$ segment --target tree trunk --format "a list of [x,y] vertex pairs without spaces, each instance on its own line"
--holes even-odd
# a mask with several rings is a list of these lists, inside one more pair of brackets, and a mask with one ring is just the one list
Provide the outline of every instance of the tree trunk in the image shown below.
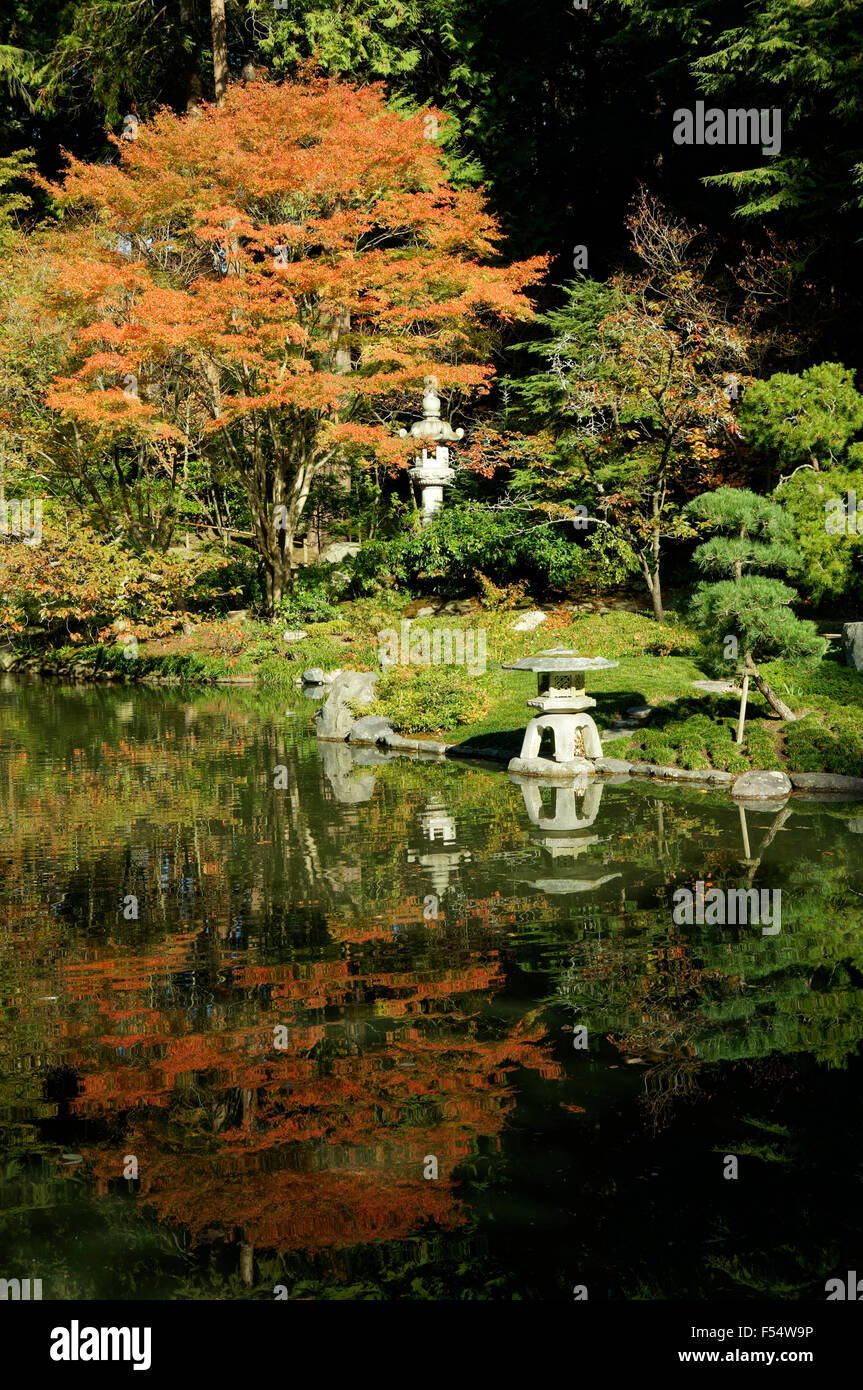
[[664,623],[664,615],[658,557],[654,557],[653,568],[645,555],[641,554],[639,556],[645,581],[650,595],[655,619],[660,623]]
[[221,105],[227,88],[228,76],[228,59],[225,8],[225,0],[210,0],[213,56],[215,97],[217,104]]
[[658,495],[654,494],[652,501],[652,510],[655,521],[648,553],[639,548],[637,552],[651,599],[655,619],[660,623],[664,623],[665,618],[662,599],[660,572],[661,531],[658,522]]
[[772,689],[767,682],[759,673],[756,666],[751,657],[747,654],[746,661],[746,667],[756,687],[774,710],[785,721],[796,721],[796,716],[790,709]]
[[[185,113],[197,112],[203,97],[201,81],[194,55],[194,45],[191,45],[192,51],[188,58],[188,65],[185,75]],[[196,31],[195,16],[191,0],[180,0],[180,25],[183,39],[192,39]]]

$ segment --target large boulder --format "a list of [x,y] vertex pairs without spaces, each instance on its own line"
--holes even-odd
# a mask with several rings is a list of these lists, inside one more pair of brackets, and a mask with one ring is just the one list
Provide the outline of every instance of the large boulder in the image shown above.
[[369,672],[343,671],[333,681],[327,700],[314,716],[318,738],[339,741],[346,739],[356,720],[356,709],[370,705],[375,699],[374,685],[379,673]]
[[792,783],[784,772],[777,770],[753,770],[740,775],[734,780],[731,794],[734,798],[755,801],[773,801],[785,799],[792,790]]
[[863,621],[856,621],[843,624],[842,631],[844,642],[846,664],[859,671],[863,670]]

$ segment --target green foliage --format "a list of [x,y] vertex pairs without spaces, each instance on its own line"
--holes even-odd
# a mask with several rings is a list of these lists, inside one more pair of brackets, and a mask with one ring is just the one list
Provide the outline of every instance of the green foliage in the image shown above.
[[414,534],[402,535],[388,541],[372,541],[363,546],[353,562],[353,586],[362,593],[394,581],[418,592],[476,590],[481,574],[500,586],[523,580],[536,595],[550,591],[564,592],[577,583],[588,584],[626,574],[629,564],[626,552],[603,536],[583,549],[572,536],[572,526],[538,521],[528,508],[495,511],[488,508],[466,506],[445,508],[434,521]]
[[774,656],[782,656],[789,661],[819,660],[827,648],[826,640],[818,637],[814,622],[797,618],[790,606],[797,596],[794,590],[778,580],[747,574],[740,581],[728,580],[699,585],[692,596],[690,614],[693,621],[714,643],[721,644],[729,634],[738,638],[741,662],[748,653],[754,660]]
[[796,553],[788,540],[792,526],[778,504],[744,489],[723,488],[692,500],[686,510],[693,520],[732,533],[703,543],[694,553],[695,566],[705,572],[732,574],[734,578],[698,584],[690,601],[690,616],[709,647],[719,648],[732,636],[739,643],[735,669],[752,669],[751,663],[774,655],[801,662],[819,659],[827,649],[827,642],[818,636],[813,622],[797,618],[790,606],[797,596],[794,590],[779,580],[749,573],[753,568],[787,568],[796,562]]
[[850,710],[833,705],[821,716],[811,715],[799,719],[789,726],[786,737],[786,754],[790,767],[796,771],[836,773],[842,775],[863,776],[863,735],[859,708]]
[[814,599],[845,597],[846,601],[863,598],[863,510],[855,518],[855,529],[826,524],[830,519],[828,504],[834,507],[839,499],[846,521],[854,509],[850,501],[851,496],[857,498],[857,508],[863,508],[863,470],[834,466],[827,477],[810,469],[801,469],[783,483],[777,492],[794,528],[797,558],[788,571]]
[[433,732],[470,724],[482,719],[489,711],[490,701],[487,689],[481,679],[457,667],[432,665],[427,667],[393,666],[383,672],[376,683],[376,700],[370,711],[388,717],[397,729],[414,733]]
[[837,218],[850,218],[861,205],[860,160],[863,107],[859,77],[859,32],[855,7],[844,0],[819,0],[815,5],[792,0],[762,0],[756,5],[729,5],[727,0],[702,0],[696,5],[676,0],[622,0],[631,22],[618,41],[623,46],[653,40],[652,65],[668,96],[687,90],[726,105],[782,108],[783,148],[767,161],[747,159],[748,167],[710,176],[704,181],[731,188],[740,200],[740,214],[753,219],[777,212],[804,225],[821,222],[833,231]]
[[321,623],[339,617],[339,610],[330,599],[327,566],[304,566],[296,572],[291,593],[280,600],[274,612],[275,619],[280,623],[297,626],[307,623]]
[[780,467],[795,467],[806,462],[817,461],[823,466],[837,463],[860,452],[850,445],[853,438],[863,428],[863,395],[856,390],[853,371],[839,364],[826,362],[807,368],[799,374],[777,373],[765,381],[754,381],[744,393],[739,418],[742,433],[751,447],[774,458]]
[[641,748],[644,759],[663,765],[676,765],[689,770],[712,768],[736,773],[743,772],[753,767],[775,767],[777,760],[776,746],[770,734],[759,725],[749,725],[743,745],[734,744],[736,725],[735,719],[719,717],[716,712],[706,713],[698,711],[681,718],[686,709],[692,708],[691,701],[678,710],[672,710],[663,716],[664,722],[638,736],[637,743]]
[[745,570],[774,568],[786,569],[796,561],[796,553],[792,544],[793,529],[790,518],[776,502],[741,488],[723,487],[694,499],[686,508],[687,516],[697,523],[731,532],[729,536],[717,536],[697,547],[693,557],[696,567],[704,573],[739,575]]

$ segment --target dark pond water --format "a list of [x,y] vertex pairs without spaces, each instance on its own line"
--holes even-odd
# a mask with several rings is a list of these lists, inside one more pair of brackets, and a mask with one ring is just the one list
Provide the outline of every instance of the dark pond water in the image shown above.
[[[421,765],[314,743],[307,703],[243,692],[62,689],[7,681],[0,692],[0,1163],[0,1277],[41,1277],[44,1298],[272,1299],[277,1285],[293,1298],[571,1298],[582,1284],[593,1298],[824,1297],[825,1279],[860,1266],[863,1175],[863,880],[861,808],[794,799],[785,810],[738,810],[725,795],[637,784],[566,795],[517,783],[500,770],[455,763]],[[700,885],[709,904],[712,888],[781,892],[780,911],[765,922],[674,921],[675,891]]]

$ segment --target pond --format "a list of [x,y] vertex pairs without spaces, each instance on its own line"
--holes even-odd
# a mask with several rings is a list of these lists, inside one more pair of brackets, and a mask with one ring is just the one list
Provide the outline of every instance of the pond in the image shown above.
[[[792,798],[785,809],[740,809],[723,793],[615,782],[569,797],[480,764],[406,761],[314,741],[309,700],[244,691],[62,687],[6,678],[1,689],[0,1070],[1,1276],[42,1278],[43,1299],[510,1298],[572,1301],[585,1288],[592,1299],[824,1297],[824,1281],[859,1264],[863,1135],[863,813],[852,804]],[[750,914],[711,911],[733,889]]]

